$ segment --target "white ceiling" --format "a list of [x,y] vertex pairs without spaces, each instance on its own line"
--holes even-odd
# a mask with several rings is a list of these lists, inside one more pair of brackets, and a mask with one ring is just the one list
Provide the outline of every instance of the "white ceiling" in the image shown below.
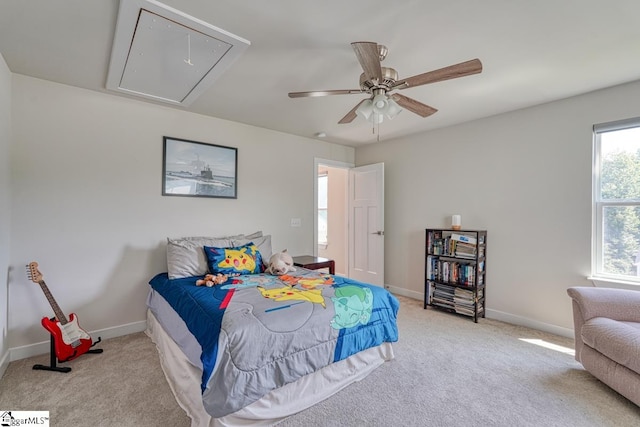
[[[326,140],[352,146],[377,142],[370,124],[359,118],[344,126],[336,123],[366,95],[342,95],[318,98],[288,98],[287,92],[335,89],[358,89],[358,78],[362,71],[350,45],[352,41],[373,41],[386,46],[390,50],[383,65],[397,69],[400,79],[479,57],[485,67],[481,74],[403,90],[403,94],[440,110],[426,119],[404,110],[394,121],[384,121],[379,130],[382,141],[518,109],[640,79],[640,0],[401,0],[391,1],[369,0],[163,0],[165,4],[252,42],[243,55],[203,94],[186,109],[194,112],[312,138],[319,132],[326,132]],[[0,51],[12,72],[88,89],[104,92],[119,4],[118,0],[1,0],[0,5]]]

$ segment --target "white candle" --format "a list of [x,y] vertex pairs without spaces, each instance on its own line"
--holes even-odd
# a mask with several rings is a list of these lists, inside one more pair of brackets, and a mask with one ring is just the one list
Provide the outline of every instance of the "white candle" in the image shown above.
[[461,215],[453,215],[452,218],[452,228],[457,229],[459,229],[461,226]]

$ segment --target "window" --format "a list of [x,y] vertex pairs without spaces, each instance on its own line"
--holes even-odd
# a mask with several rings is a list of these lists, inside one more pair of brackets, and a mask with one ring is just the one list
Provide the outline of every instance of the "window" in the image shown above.
[[328,196],[328,174],[322,174],[318,176],[318,244],[324,245],[328,244],[327,236],[328,226],[327,228]]
[[640,118],[594,126],[593,201],[593,251],[592,276],[595,278],[636,282],[640,285]]

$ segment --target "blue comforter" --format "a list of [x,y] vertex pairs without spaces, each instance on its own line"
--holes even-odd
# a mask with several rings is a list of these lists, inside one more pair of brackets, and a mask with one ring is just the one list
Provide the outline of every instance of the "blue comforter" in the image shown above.
[[270,391],[365,349],[398,339],[396,320],[399,305],[397,299],[383,288],[315,271],[300,270],[289,275],[281,276],[257,274],[232,277],[224,284],[210,288],[194,285],[198,277],[169,280],[166,273],[159,274],[150,281],[151,287],[161,295],[181,317],[202,348],[201,360],[203,367],[202,383],[203,401],[208,412],[215,417],[227,415],[259,399]]

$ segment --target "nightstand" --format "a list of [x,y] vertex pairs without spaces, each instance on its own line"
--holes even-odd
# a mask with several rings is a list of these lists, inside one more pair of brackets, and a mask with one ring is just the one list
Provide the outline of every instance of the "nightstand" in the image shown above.
[[304,255],[305,256],[298,256],[292,257],[293,259],[294,265],[302,267],[309,269],[314,270],[325,268],[329,268],[329,273],[333,275],[335,274],[335,264],[334,260],[329,259],[321,257],[317,257]]

